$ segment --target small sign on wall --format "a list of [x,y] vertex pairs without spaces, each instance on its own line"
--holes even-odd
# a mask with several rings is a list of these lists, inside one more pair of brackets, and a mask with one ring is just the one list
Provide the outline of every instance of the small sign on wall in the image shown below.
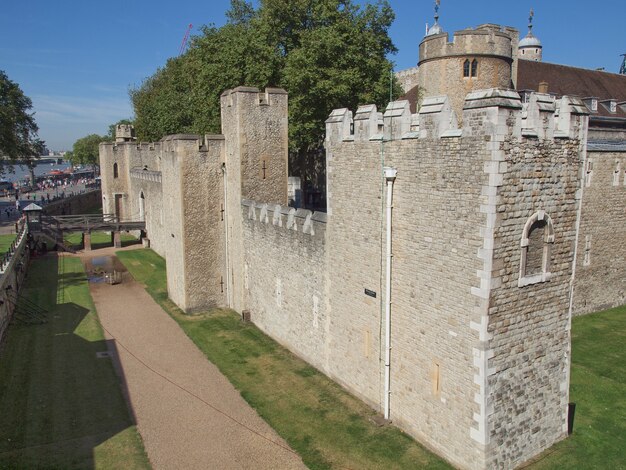
[[366,288],[365,287],[364,292],[365,294],[371,297],[375,298],[377,297],[377,293],[376,292]]

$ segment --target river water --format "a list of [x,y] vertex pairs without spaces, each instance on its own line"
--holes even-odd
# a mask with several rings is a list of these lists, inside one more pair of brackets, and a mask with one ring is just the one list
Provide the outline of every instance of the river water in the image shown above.
[[[29,168],[24,165],[14,165],[12,173],[10,165],[3,165],[0,168],[0,180],[13,182],[26,180],[25,179],[30,176]],[[61,164],[40,163],[34,167],[35,176],[42,176],[54,170],[64,171],[72,165],[64,162]]]

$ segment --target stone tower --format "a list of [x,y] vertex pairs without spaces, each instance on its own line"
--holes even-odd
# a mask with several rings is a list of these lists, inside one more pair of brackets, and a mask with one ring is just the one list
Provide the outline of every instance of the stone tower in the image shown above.
[[435,18],[436,22],[429,30],[419,46],[418,81],[424,96],[447,95],[458,120],[461,121],[463,105],[466,95],[474,90],[494,88],[509,89],[514,88],[517,74],[517,45],[519,34],[516,29],[492,24],[485,24],[473,29],[467,29],[455,32],[451,41],[439,23],[437,7]]
[[135,137],[134,126],[127,124],[117,124],[116,127],[116,142],[124,142],[135,141],[136,139]]
[[531,8],[529,19],[528,32],[527,36],[520,40],[518,50],[518,55],[520,59],[532,61],[542,61],[542,45],[540,40],[532,34],[534,12]]
[[123,124],[116,126],[116,143],[100,143],[100,167],[103,191],[102,195],[103,203],[103,214],[114,214],[121,219],[129,218],[130,212],[128,202],[130,183],[129,171],[132,166],[140,163],[135,161],[134,149],[137,145],[134,136],[134,129],[132,125]]
[[239,87],[222,93],[221,100],[222,132],[225,139],[225,163],[223,169],[225,173],[226,227],[227,276],[228,306],[240,311],[245,308],[243,301],[243,245],[241,221],[241,200],[246,199],[253,199],[273,204],[287,204],[288,150],[288,97],[285,90],[274,88],[268,88],[263,92],[256,88],[248,87]]

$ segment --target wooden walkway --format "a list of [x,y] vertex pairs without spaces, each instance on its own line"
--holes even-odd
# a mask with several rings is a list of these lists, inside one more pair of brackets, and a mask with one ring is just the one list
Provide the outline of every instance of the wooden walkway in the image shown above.
[[54,225],[57,229],[65,231],[89,233],[93,231],[108,231],[117,232],[122,231],[145,230],[146,225],[144,221],[132,221],[121,220],[114,215],[109,214],[97,215],[76,215],[54,216],[46,216],[42,218],[42,222]]

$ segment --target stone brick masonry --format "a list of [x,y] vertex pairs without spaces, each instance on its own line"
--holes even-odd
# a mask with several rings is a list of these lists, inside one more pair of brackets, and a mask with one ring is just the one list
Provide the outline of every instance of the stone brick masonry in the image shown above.
[[[383,167],[396,168],[392,222],[390,416],[394,423],[460,468],[514,468],[566,436],[570,353],[571,285],[596,305],[604,300],[594,286],[604,274],[590,269],[623,262],[623,247],[607,248],[599,211],[588,217],[584,203],[614,197],[613,232],[623,227],[623,174],[617,187],[605,181],[619,163],[621,173],[626,163],[619,153],[593,157],[591,186],[585,187],[587,115],[578,99],[534,95],[524,104],[516,92],[498,89],[474,91],[465,98],[459,128],[453,105],[446,96],[426,97],[418,115],[412,115],[406,102],[391,103],[383,115],[373,105],[360,107],[354,117],[349,109],[335,110],[326,122],[328,212],[318,213],[286,207],[287,97],[283,90],[238,88],[222,95],[223,136],[171,136],[151,145],[122,142],[102,146],[103,198],[110,210],[116,193],[122,196],[121,213],[143,212],[154,248],[167,259],[169,296],[187,312],[216,305],[249,311],[253,323],[379,411],[384,403],[385,218],[384,205],[386,194]],[[624,297],[619,281],[603,302],[617,302]],[[584,257],[586,232],[592,236],[591,256]],[[623,271],[608,275],[623,282]],[[574,310],[584,309],[574,295]],[[113,163],[118,165],[118,177],[113,177]],[[595,180],[606,182],[594,190]]]

